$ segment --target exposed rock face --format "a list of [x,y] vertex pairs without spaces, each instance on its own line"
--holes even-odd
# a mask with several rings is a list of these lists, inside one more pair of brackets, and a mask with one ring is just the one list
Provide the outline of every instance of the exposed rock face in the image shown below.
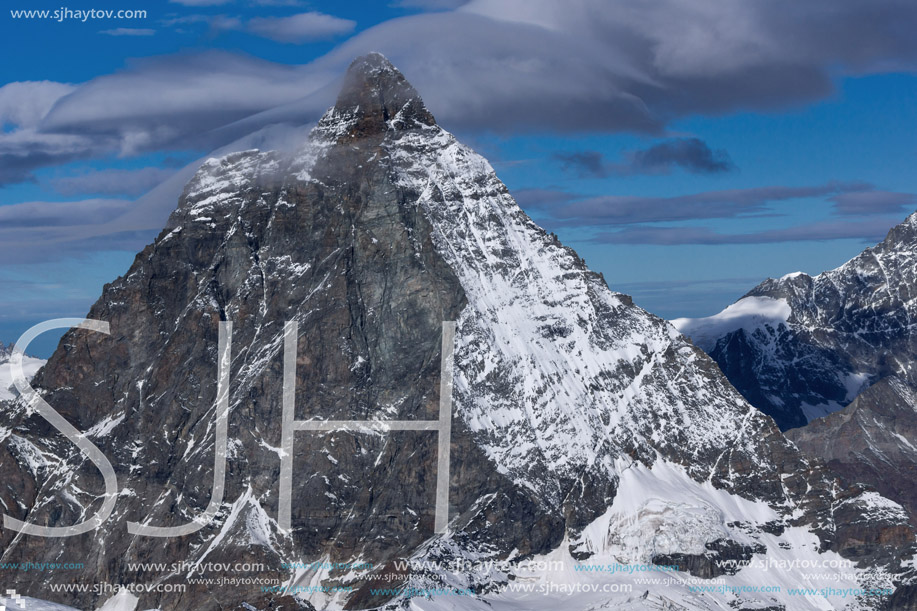
[[917,408],[917,398],[912,388],[899,377],[888,377],[868,388],[843,410],[816,420],[804,427],[788,431],[787,436],[810,455],[820,457],[848,483],[863,482],[870,484],[884,496],[901,504],[910,511],[912,523],[917,515]]
[[658,565],[677,566],[694,576],[709,579],[726,575],[733,575],[739,572],[743,564],[749,563],[756,554],[766,554],[767,550],[763,545],[751,546],[738,544],[730,540],[715,540],[705,544],[705,551],[701,554],[690,554],[680,553],[656,556],[652,561]]
[[[666,323],[609,289],[575,254],[540,229],[521,211],[487,162],[442,130],[404,77],[380,55],[354,61],[339,97],[297,156],[251,151],[207,161],[187,187],[164,232],[138,256],[127,274],[106,287],[88,317],[110,322],[111,335],[71,330],[34,382],[48,402],[106,452],[118,475],[121,491],[112,518],[95,532],[66,539],[43,539],[2,530],[3,561],[82,561],[84,571],[13,576],[18,591],[87,608],[100,605],[108,595],[50,593],[48,583],[65,579],[88,583],[187,583],[188,569],[170,563],[263,562],[257,577],[275,577],[292,586],[348,586],[351,592],[300,594],[317,608],[371,607],[392,599],[369,588],[402,559],[521,559],[557,550],[566,537],[570,554],[581,559],[612,552],[623,562],[651,562],[655,556],[692,557],[709,551],[766,554],[837,552],[870,567],[889,568],[905,584],[902,561],[911,555],[914,535],[900,507],[857,487],[842,488],[816,461],[808,460],[730,386],[712,360]],[[96,510],[104,487],[98,471],[20,399],[3,410],[0,496],[10,516],[45,525],[72,525]],[[433,536],[436,435],[424,431],[296,433],[291,534],[278,530],[283,326],[298,321],[296,418],[328,420],[433,420],[438,416],[441,321],[457,320],[449,534]],[[192,535],[164,540],[127,534],[128,520],[163,526],[185,524],[207,506],[212,487],[218,322],[233,321],[228,455],[225,498],[215,522]],[[220,588],[192,584],[184,593],[151,592],[141,596],[140,609],[279,608],[291,599],[255,585]],[[370,562],[373,574],[285,569],[281,563]],[[474,585],[481,597],[494,592],[507,574],[468,572],[447,578]],[[431,583],[435,570],[403,570],[394,585]],[[741,525],[728,519],[736,506],[758,508]],[[697,598],[679,589],[686,609]],[[134,568],[134,562],[165,563],[160,567]]]
[[[766,280],[721,314],[707,319],[680,319],[675,325],[692,337],[714,358],[732,383],[756,408],[773,417],[782,430],[803,426],[809,421],[845,407],[863,390],[886,376],[898,376],[912,386],[917,382],[917,369],[913,365],[917,352],[917,332],[912,322],[917,319],[917,213],[890,231],[886,239],[838,268],[813,277],[801,272]],[[729,316],[744,309],[744,316]],[[783,316],[773,315],[784,307]],[[763,314],[754,316],[756,308]]]

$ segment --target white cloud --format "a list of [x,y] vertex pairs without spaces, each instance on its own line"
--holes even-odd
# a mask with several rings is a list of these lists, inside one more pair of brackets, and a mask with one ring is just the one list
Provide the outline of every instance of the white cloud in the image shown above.
[[50,81],[24,81],[8,83],[0,88],[0,127],[4,124],[11,124],[20,127],[34,127],[47,113],[58,100],[75,90],[74,85]]
[[[184,187],[207,157],[217,157],[236,151],[258,148],[264,150],[295,151],[306,141],[309,126],[274,125],[250,133],[177,170],[169,171],[163,170],[161,176],[155,176],[154,168],[130,171],[146,179],[161,178],[157,185],[135,200],[93,198],[68,202],[30,202],[0,207],[0,259],[6,263],[59,260],[76,255],[83,256],[97,251],[114,250],[138,251],[164,227],[169,215],[175,208]],[[86,178],[101,185],[111,178],[115,183],[125,177],[107,169]]]
[[135,69],[104,76],[90,81],[52,111],[43,122],[43,128],[50,131],[78,132],[115,138],[124,154],[146,150],[185,138],[190,138],[283,102],[299,98],[314,90],[319,83],[299,68],[221,52],[208,52],[201,55],[157,58],[138,63]]
[[[243,22],[240,18],[232,16],[220,14],[213,15],[199,14],[191,14],[167,18],[160,21],[163,26],[168,27],[202,24],[207,25],[212,33],[217,33],[225,31],[238,30],[243,29]],[[182,31],[179,27],[175,31]]]
[[38,167],[63,163],[82,157],[89,157],[104,151],[112,146],[112,141],[104,137],[89,136],[63,133],[45,133],[32,128],[23,128],[7,133],[0,133],[0,184],[19,182],[32,179],[32,171]]
[[276,18],[254,18],[248,22],[248,29],[253,33],[276,41],[290,43],[302,43],[317,40],[327,39],[350,33],[356,28],[356,22],[317,12],[307,12],[286,17]]
[[[417,87],[439,120],[463,128],[661,132],[670,120],[690,114],[713,114],[746,109],[771,109],[818,98],[831,92],[837,73],[882,70],[891,64],[917,66],[917,38],[905,34],[899,24],[917,16],[917,5],[909,7],[890,0],[878,0],[867,4],[852,0],[833,0],[820,20],[809,4],[776,0],[772,3],[735,3],[711,18],[711,0],[688,4],[674,0],[634,3],[621,0],[571,0],[562,4],[543,0],[477,0],[451,12],[426,13],[387,21],[356,35],[325,56],[305,66],[291,66],[225,53],[159,58],[138,62],[127,70],[90,81],[58,105],[44,123],[45,128],[124,136],[131,130],[129,151],[165,145],[177,137],[196,144],[205,133],[276,107],[290,106],[284,120],[312,119],[334,98],[329,89],[354,57],[373,50],[385,53]],[[263,18],[230,26],[250,28],[277,39],[296,40],[351,31],[354,22],[318,13],[305,13],[286,18]],[[846,33],[839,41],[824,34],[831,30]],[[870,41],[869,45],[848,44],[860,40]]]

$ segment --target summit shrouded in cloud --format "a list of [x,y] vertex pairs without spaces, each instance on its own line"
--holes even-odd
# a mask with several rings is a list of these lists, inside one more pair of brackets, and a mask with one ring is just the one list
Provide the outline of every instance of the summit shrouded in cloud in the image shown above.
[[[22,228],[15,238],[0,240],[0,258],[16,262],[74,261],[76,251],[102,257],[123,268],[164,221],[183,184],[207,156],[254,147],[288,148],[287,132],[317,121],[333,99],[341,76],[353,57],[376,50],[386,53],[426,94],[426,103],[441,123],[488,152],[514,193],[567,192],[573,196],[553,207],[531,210],[540,221],[583,250],[600,270],[634,286],[648,275],[675,284],[690,276],[704,282],[711,259],[726,262],[718,278],[772,275],[821,243],[820,269],[836,266],[892,226],[917,189],[908,177],[914,152],[907,135],[917,130],[917,111],[906,102],[917,94],[913,76],[917,53],[909,25],[916,22],[915,6],[897,0],[788,2],[639,2],[576,0],[570,2],[493,0],[307,4],[291,0],[207,2],[155,2],[142,18],[61,22],[4,12],[5,38],[21,59],[0,69],[0,206],[69,201],[76,211],[98,197],[133,198],[136,203],[104,224]],[[770,200],[748,220],[744,194],[769,189],[803,189],[842,182],[871,184],[875,193]],[[679,300],[661,300],[648,293],[636,295],[647,307],[666,316],[711,314],[735,297],[715,294]],[[718,192],[735,194],[735,199],[710,203],[711,208],[733,207],[737,213],[683,215],[683,196]],[[659,211],[635,224],[640,215],[614,214],[623,201]],[[607,209],[570,217],[575,208],[604,200]],[[645,253],[634,266],[623,248],[639,244]],[[71,290],[86,293],[90,279],[76,275]],[[61,246],[51,251],[28,246],[49,238]],[[4,338],[22,330],[26,321],[10,322]],[[180,168],[180,179],[150,168]]]
[[[719,11],[717,3],[611,3],[577,0],[560,12],[553,2],[475,1],[451,11],[409,16],[365,28],[339,47],[310,63],[294,65],[271,61],[256,71],[241,56],[225,57],[218,73],[210,62],[165,56],[81,83],[79,93],[58,105],[43,121],[47,132],[87,131],[109,133],[120,140],[141,130],[149,147],[169,146],[175,138],[201,138],[211,129],[232,120],[230,115],[210,114],[218,108],[251,114],[300,100],[298,119],[317,118],[330,99],[309,96],[321,91],[359,50],[382,49],[399,63],[428,94],[430,106],[451,125],[504,131],[510,128],[661,133],[678,116],[771,108],[818,99],[833,93],[832,71],[858,75],[915,67],[917,46],[899,25],[915,18],[907,4],[885,1],[866,4],[850,0],[830,3],[830,11],[817,10],[822,3],[740,3]],[[253,17],[247,21],[252,32],[285,41],[350,33],[356,22],[316,11],[275,17]],[[850,40],[865,36],[871,44],[852,44],[830,33],[840,27]],[[153,128],[166,123],[185,127],[172,133]],[[166,81],[156,77],[164,69],[174,78]],[[100,103],[118,89],[110,104]],[[693,33],[679,37],[675,28]],[[106,122],[97,120],[116,109]]]
[[[530,212],[588,255],[600,271],[636,287],[649,275],[658,281],[713,280],[701,272],[713,259],[724,262],[719,279],[773,275],[790,263],[791,254],[809,255],[817,241],[824,247],[812,271],[834,267],[891,227],[917,190],[907,169],[913,166],[913,146],[907,135],[917,130],[917,112],[906,101],[917,95],[913,77],[917,51],[912,35],[915,7],[895,0],[812,2],[574,2],[506,1],[305,4],[286,1],[160,2],[141,19],[103,19],[71,23],[3,14],[4,39],[22,59],[0,67],[0,204],[24,211],[41,202],[60,201],[78,211],[100,197],[136,200],[104,224],[65,224],[68,213],[52,226],[30,226],[0,241],[0,258],[13,262],[75,261],[76,253],[102,257],[123,268],[164,221],[183,184],[207,156],[255,147],[288,148],[287,132],[317,121],[334,97],[340,77],[353,57],[376,49],[385,53],[426,93],[426,102],[442,124],[487,151],[514,193],[567,192],[572,197]],[[636,295],[647,307],[666,316],[711,314],[735,296],[709,292],[671,300],[647,292]],[[873,184],[873,193],[768,200],[749,216],[746,194],[768,189],[816,189],[820,184]],[[728,192],[735,197],[702,205],[683,201],[686,195]],[[87,294],[100,288],[77,274],[71,291]],[[27,326],[24,320],[10,321],[0,334],[8,340]],[[644,252],[634,266],[624,248],[636,245]],[[630,205],[653,211],[648,215],[617,212]],[[28,246],[51,238],[54,250]],[[180,179],[154,168],[177,168]],[[701,205],[719,211],[686,214]],[[22,270],[0,270],[0,281]]]
[[[835,476],[783,438],[773,421],[744,400],[710,359],[667,322],[643,310],[522,211],[489,162],[441,126],[416,89],[385,57],[375,52],[352,61],[333,104],[294,151],[252,149],[206,159],[187,183],[161,233],[137,255],[127,272],[106,285],[87,316],[106,325],[71,328],[33,382],[38,389],[2,406],[0,460],[0,499],[13,520],[59,529],[101,516],[88,532],[64,538],[0,531],[4,563],[50,563],[74,554],[83,564],[66,572],[67,583],[102,582],[189,586],[183,590],[149,587],[130,597],[101,590],[50,592],[60,572],[7,574],[18,592],[85,608],[161,609],[276,608],[293,605],[330,609],[450,608],[461,591],[463,609],[530,608],[533,594],[510,583],[579,586],[575,596],[538,595],[545,608],[643,608],[786,607],[813,611],[845,602],[840,592],[814,600],[792,593],[809,586],[878,587],[889,596],[908,597],[913,529],[902,506],[860,485],[841,487]],[[62,411],[99,455],[63,441],[33,412],[40,399]],[[259,581],[235,581],[214,599],[212,582],[189,579],[209,565],[252,568]],[[676,578],[637,594],[630,573],[579,568],[623,566]],[[816,580],[795,570],[770,570],[789,556],[826,568]],[[691,586],[713,578],[728,586],[700,598]],[[747,579],[776,585],[762,592],[743,589]],[[165,540],[145,529],[182,528]]]

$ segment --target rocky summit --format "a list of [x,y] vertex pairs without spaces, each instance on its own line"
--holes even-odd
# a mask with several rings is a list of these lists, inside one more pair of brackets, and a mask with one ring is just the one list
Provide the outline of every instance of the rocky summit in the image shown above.
[[[206,161],[185,189],[163,233],[139,254],[126,274],[107,285],[86,318],[108,322],[109,334],[73,328],[32,383],[38,392],[3,404],[0,437],[0,500],[8,516],[30,524],[59,527],[81,523],[110,502],[102,472],[36,411],[40,396],[107,456],[119,484],[112,512],[96,529],[67,538],[48,538],[2,529],[2,562],[82,563],[80,568],[15,573],[9,587],[34,597],[94,610],[115,596],[104,584],[148,585],[111,603],[164,611],[234,609],[455,608],[455,591],[464,592],[460,608],[484,609],[500,599],[524,609],[533,599],[510,587],[536,579],[573,582],[582,563],[679,566],[679,578],[657,586],[615,589],[598,599],[565,599],[568,608],[760,609],[913,608],[910,567],[915,535],[901,506],[860,485],[846,485],[787,441],[774,423],[736,392],[713,360],[670,325],[612,290],[571,250],[543,231],[522,211],[486,161],[442,129],[404,76],[379,54],[352,63],[337,100],[295,155],[249,150]],[[335,421],[436,422],[441,410],[443,321],[455,321],[447,529],[435,529],[439,433],[417,427],[334,430]],[[788,590],[811,584],[798,570],[767,570],[792,559],[850,568],[827,568],[833,588],[885,588],[897,597],[798,596]],[[280,524],[284,407],[292,399],[295,419],[316,425],[293,436],[290,529]],[[128,523],[162,527],[191,524],[213,502],[216,515],[192,533],[162,539],[128,531]],[[227,405],[225,487],[213,476],[223,402]],[[730,586],[700,594],[688,584],[714,578]],[[63,593],[50,588],[59,583],[99,584],[99,588]],[[568,568],[551,574],[531,566],[549,558]],[[220,364],[228,365],[228,400],[218,393]],[[284,368],[292,369],[296,392],[284,398]],[[232,322],[227,351],[220,351],[220,328]],[[299,331],[285,360],[285,329]]]

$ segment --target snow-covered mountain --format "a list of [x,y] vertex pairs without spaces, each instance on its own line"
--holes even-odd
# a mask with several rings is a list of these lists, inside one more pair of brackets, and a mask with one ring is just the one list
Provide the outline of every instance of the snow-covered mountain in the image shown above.
[[[9,400],[14,398],[17,394],[13,388],[12,372],[10,371],[9,360],[13,349],[12,345],[6,346],[0,341],[0,400]],[[40,368],[45,364],[46,360],[37,358],[27,355],[23,355],[22,364],[24,373],[27,379],[31,379]]]
[[[121,486],[114,512],[97,531],[66,539],[43,539],[2,531],[3,562],[79,557],[87,568],[66,577],[87,582],[188,584],[188,570],[172,563],[264,563],[257,577],[275,579],[289,590],[273,591],[248,581],[228,589],[192,583],[185,593],[149,592],[140,596],[139,609],[279,608],[296,600],[307,608],[550,608],[555,598],[512,589],[515,584],[633,586],[565,597],[564,608],[775,609],[883,608],[912,600],[913,530],[902,507],[860,486],[843,486],[816,461],[807,459],[732,388],[711,359],[668,324],[610,289],[577,255],[531,222],[485,160],[438,126],[418,94],[384,57],[374,54],[354,61],[336,103],[296,155],[251,150],[208,161],[188,184],[166,229],[103,294],[87,317],[109,322],[111,335],[71,330],[35,381],[42,395],[109,456]],[[0,499],[14,518],[49,525],[74,524],[96,509],[103,487],[97,470],[47,427],[21,398],[5,409],[0,464]],[[295,439],[291,532],[278,527],[285,321],[298,322],[296,420],[435,420],[439,413],[442,321],[456,320],[448,530],[439,536],[433,530],[437,437],[428,431],[298,432]],[[211,497],[217,392],[218,322],[232,321],[226,487],[214,522],[187,536],[165,540],[127,534],[127,521],[162,526],[185,524],[201,512]],[[90,609],[106,599],[91,592],[50,598],[47,586],[61,576],[52,572],[13,576],[18,591]],[[637,589],[629,574],[577,570],[588,565],[623,565],[667,581]],[[886,587],[894,596],[849,596],[856,587]],[[820,578],[807,577],[791,564],[798,559],[819,567]],[[838,593],[793,593],[790,589],[829,587]],[[531,562],[559,561],[550,571]]]
[[898,376],[911,385],[917,384],[917,328],[913,323],[917,318],[917,212],[891,230],[885,240],[836,269],[813,277],[799,272],[763,282],[717,316],[699,319],[678,319],[672,323],[712,356],[735,387],[754,405],[773,418],[783,430],[794,428],[845,407],[862,391],[886,376]]
[[906,507],[914,521],[917,514],[917,401],[915,397],[917,342],[912,321],[917,319],[917,277],[917,213],[892,229],[884,241],[836,269],[813,277],[799,272],[765,282],[719,314],[705,319],[678,319],[672,323],[712,355],[735,386],[754,404],[788,430],[787,435],[809,455],[821,458],[848,483],[865,483]]

